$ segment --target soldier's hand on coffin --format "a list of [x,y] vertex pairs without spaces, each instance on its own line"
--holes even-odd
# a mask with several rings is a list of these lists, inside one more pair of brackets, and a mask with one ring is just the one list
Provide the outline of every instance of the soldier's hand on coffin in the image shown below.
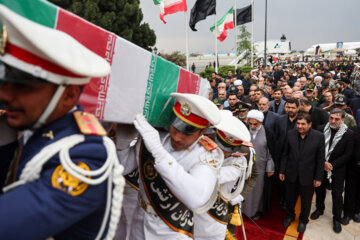
[[138,114],[134,120],[134,124],[136,128],[142,137],[145,145],[149,152],[151,152],[156,159],[156,154],[160,152],[163,148],[160,138],[159,133],[156,129],[149,124],[143,114]]

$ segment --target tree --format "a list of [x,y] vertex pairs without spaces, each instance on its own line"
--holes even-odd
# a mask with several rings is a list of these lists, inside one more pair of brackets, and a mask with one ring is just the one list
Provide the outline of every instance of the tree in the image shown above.
[[179,51],[176,51],[170,54],[159,54],[161,57],[179,66],[184,67],[186,66],[186,57],[185,55],[180,53]]
[[[241,53],[245,52],[245,54],[243,58],[239,60],[245,60],[247,63],[247,65],[250,65],[251,59],[251,43],[250,39],[251,37],[251,33],[247,31],[245,25],[241,25],[239,29],[240,29],[240,33],[237,37],[239,41],[238,40],[237,46],[237,50],[238,54],[243,54]],[[253,52],[255,53],[255,48],[253,48]]]
[[151,51],[156,42],[156,36],[154,31],[149,27],[148,23],[142,23],[143,17],[142,11],[139,7],[139,0],[48,0],[51,2],[97,25],[122,37],[147,50]]

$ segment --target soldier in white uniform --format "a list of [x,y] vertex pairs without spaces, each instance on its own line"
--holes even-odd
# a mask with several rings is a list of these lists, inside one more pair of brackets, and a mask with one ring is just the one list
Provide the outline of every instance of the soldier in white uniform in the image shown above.
[[216,106],[206,98],[192,94],[171,93],[177,101],[173,109],[176,117],[172,122],[168,133],[159,135],[159,132],[152,127],[141,114],[136,117],[134,124],[143,139],[138,142],[134,149],[130,149],[127,153],[121,153],[127,160],[125,174],[131,172],[138,166],[140,178],[139,206],[134,213],[130,239],[165,239],[193,239],[193,211],[204,212],[208,210],[217,197],[217,185],[219,169],[223,160],[223,153],[211,139],[203,136],[208,125],[220,123],[220,113]]
[[[239,151],[243,143],[244,142],[250,142],[250,133],[244,124],[238,119],[232,116],[231,112],[227,110],[221,110],[221,123],[215,126],[217,128],[216,133],[215,141],[223,152],[225,157],[224,162],[220,170],[220,181],[219,196],[217,200],[208,212],[194,215],[195,231],[194,235],[196,240],[224,240],[225,238],[228,220],[229,201],[240,197],[240,202],[242,198],[240,194],[242,192],[245,182],[246,177],[250,177],[250,171],[247,175],[247,160],[243,157],[234,157],[232,154]],[[251,166],[248,170],[251,171]]]

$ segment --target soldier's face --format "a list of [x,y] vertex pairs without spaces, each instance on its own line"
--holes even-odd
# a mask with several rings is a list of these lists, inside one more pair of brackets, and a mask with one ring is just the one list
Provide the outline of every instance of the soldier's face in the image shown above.
[[56,85],[49,83],[38,83],[24,84],[8,82],[2,82],[0,85],[0,101],[2,101],[4,105],[6,112],[8,124],[13,128],[21,130],[30,128],[34,125],[41,115],[47,106],[54,93],[56,89]]
[[191,146],[201,135],[203,135],[206,130],[206,129],[195,131],[197,132],[191,133],[184,133],[180,131],[171,125],[170,128],[169,133],[170,131],[171,144],[174,150],[179,151],[184,150]]

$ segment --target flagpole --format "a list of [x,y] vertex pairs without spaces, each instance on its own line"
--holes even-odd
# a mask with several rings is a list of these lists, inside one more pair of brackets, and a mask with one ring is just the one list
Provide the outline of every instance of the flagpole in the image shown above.
[[235,72],[234,72],[236,75],[237,63],[237,14],[236,10],[237,10],[236,4],[236,0],[234,0],[234,8],[233,12],[235,16],[234,17],[234,26],[235,42],[235,64],[234,68],[235,66]]
[[252,10],[251,12],[252,20],[251,18],[252,24],[251,40],[251,67],[253,67],[253,63],[254,59],[253,60],[254,51],[253,53],[254,47],[254,36],[253,38],[254,34],[254,0],[251,1],[251,6]]
[[215,23],[215,34],[216,32],[215,37],[215,71],[217,74],[218,70],[218,60],[217,62],[218,58],[217,60],[218,53],[218,49],[217,34],[218,30],[217,23],[216,11],[215,13],[215,19],[214,17]]
[[185,39],[186,37],[185,41],[186,49],[185,52],[186,50],[186,68],[188,72],[189,70],[189,54],[188,37],[188,20],[187,11],[184,12],[184,17],[185,33]]

